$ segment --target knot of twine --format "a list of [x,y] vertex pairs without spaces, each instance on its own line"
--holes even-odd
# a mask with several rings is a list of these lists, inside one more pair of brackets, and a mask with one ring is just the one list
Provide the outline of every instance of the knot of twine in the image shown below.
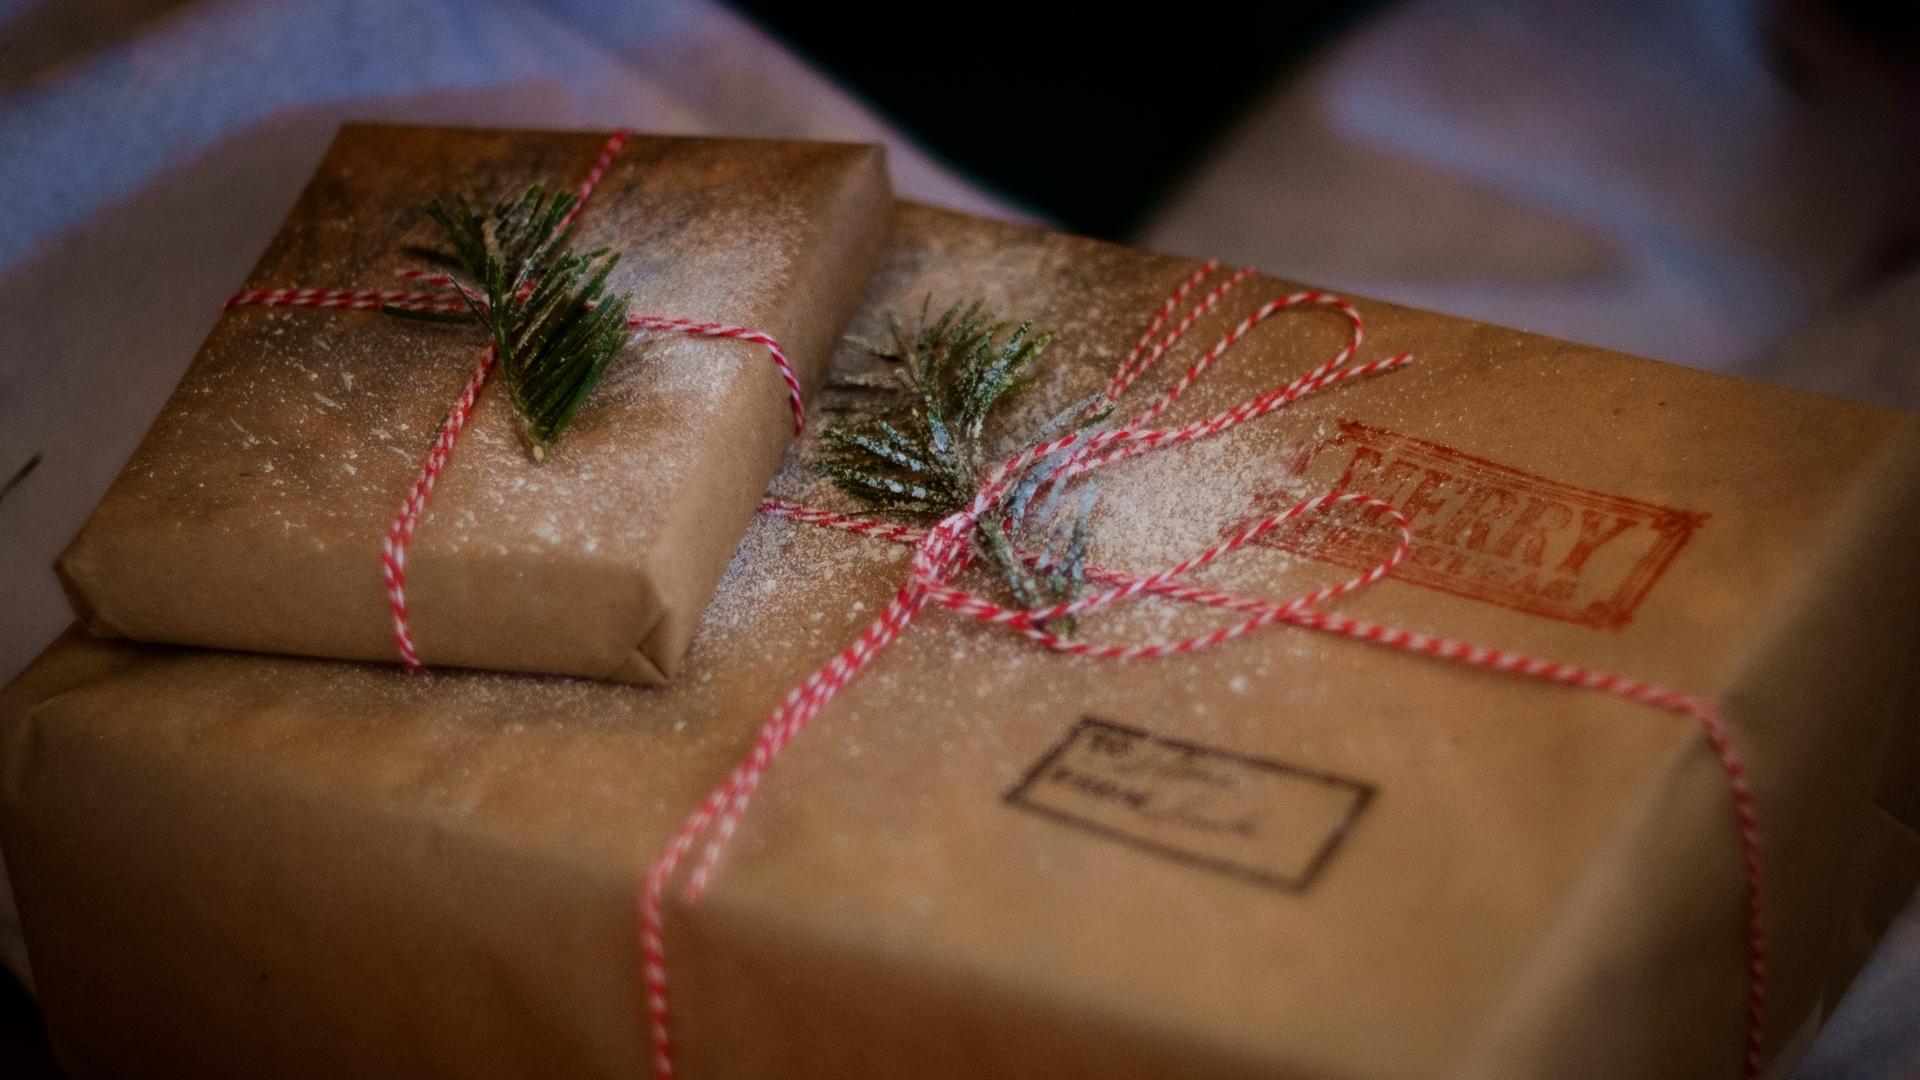
[[[1348,368],[1364,339],[1364,323],[1354,306],[1337,296],[1310,291],[1273,298],[1238,323],[1141,412],[1118,427],[1076,432],[1024,448],[986,476],[969,505],[925,529],[768,498],[760,508],[769,515],[912,546],[908,578],[854,642],[790,691],[763,724],[749,753],[679,826],[645,874],[638,896],[639,936],[655,1075],[669,1080],[675,1065],[664,929],[664,894],[688,855],[701,845],[681,895],[688,906],[699,903],[753,796],[776,759],[834,698],[931,603],[1017,632],[1046,649],[1101,660],[1140,660],[1196,653],[1277,623],[1321,631],[1370,645],[1616,696],[1689,717],[1696,723],[1726,777],[1744,864],[1747,981],[1744,1077],[1757,1080],[1764,1066],[1767,986],[1766,884],[1757,808],[1742,759],[1713,702],[1613,673],[1350,618],[1324,609],[1322,605],[1381,581],[1407,557],[1413,540],[1407,518],[1387,501],[1358,492],[1326,491],[1245,526],[1209,548],[1155,572],[1138,576],[1090,565],[1084,575],[1104,588],[1073,600],[1038,608],[1010,608],[950,584],[973,560],[972,532],[988,514],[1020,515],[1007,507],[1009,492],[1038,468],[1046,471],[1041,486],[1061,483],[1130,458],[1209,438],[1348,381],[1390,372],[1413,362],[1406,353]],[[1183,578],[1296,518],[1345,504],[1367,507],[1391,519],[1399,536],[1390,554],[1367,572],[1279,603],[1185,584]],[[1349,322],[1349,339],[1332,357],[1303,376],[1194,423],[1172,428],[1148,426],[1254,327],[1278,312],[1301,307],[1331,308]],[[1205,634],[1174,640],[1106,644],[1057,633],[1048,626],[1142,594],[1238,614],[1239,619]],[[1089,416],[1109,407],[1252,271],[1242,268],[1214,284],[1163,334],[1174,311],[1220,271],[1211,260],[1185,279],[1156,311],[1134,346],[1120,362]],[[1032,565],[1045,565],[1044,557],[1021,553]]]
[[[391,615],[394,644],[402,664],[411,671],[423,670],[409,619],[406,564],[410,546],[439,480],[498,361],[492,345],[483,349],[471,374],[451,406],[403,502],[386,529],[380,555],[381,572]],[[408,268],[399,273],[418,287],[404,290],[364,290],[299,287],[249,289],[234,293],[223,308],[250,306],[401,310],[438,313],[465,313],[485,304],[448,274]],[[628,315],[627,328],[635,338],[652,333],[744,340],[764,346],[786,387],[796,436],[805,431],[805,414],[800,384],[780,344],[770,335],[748,327],[658,315]],[[632,133],[623,129],[611,135],[576,191],[576,203],[555,227],[555,236],[565,232],[585,206]]]

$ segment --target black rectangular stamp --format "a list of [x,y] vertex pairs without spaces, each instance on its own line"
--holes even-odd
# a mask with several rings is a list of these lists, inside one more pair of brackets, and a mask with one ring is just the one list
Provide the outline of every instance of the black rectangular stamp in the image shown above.
[[1004,796],[1008,804],[1170,859],[1287,891],[1305,891],[1326,866],[1375,794],[1373,784],[1347,777],[1168,738],[1093,717],[1084,717]]

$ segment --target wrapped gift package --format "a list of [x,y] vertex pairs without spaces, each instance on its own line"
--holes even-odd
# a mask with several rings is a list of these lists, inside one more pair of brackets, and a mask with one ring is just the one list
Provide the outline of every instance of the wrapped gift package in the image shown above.
[[[759,791],[699,904],[668,895],[676,1075],[692,1078],[1245,1077],[1369,1080],[1741,1077],[1746,1061],[1747,881],[1728,774],[1693,719],[1619,696],[1450,663],[1298,627],[1274,627],[1195,655],[1117,663],[1051,653],[1002,628],[930,606],[788,749]],[[45,1016],[63,1065],[76,1075],[638,1077],[651,1066],[635,907],[641,876],[688,810],[740,759],[781,697],[855,638],[907,578],[910,546],[765,514],[736,536],[707,537],[733,554],[678,674],[661,686],[239,654],[65,636],[1,700],[4,840]],[[1911,418],[1376,302],[1356,301],[1369,331],[1360,360],[1412,351],[1412,366],[1330,389],[1228,433],[1104,469],[1091,527],[1095,563],[1135,573],[1163,567],[1304,496],[1341,488],[1392,503],[1413,530],[1411,556],[1384,581],[1333,605],[1358,618],[1617,672],[1713,702],[1730,731],[1756,804],[1764,853],[1768,1071],[1789,1069],[1920,875],[1915,708],[1920,429]],[[848,336],[883,337],[886,313],[973,299],[1056,332],[1028,390],[995,421],[1007,447],[1100,386],[1191,262],[926,208],[904,207]],[[1278,527],[1196,576],[1206,587],[1277,599],[1303,594],[1378,561],[1393,530],[1376,505],[1357,504]],[[1262,323],[1175,405],[1170,423],[1206,415],[1313,369],[1347,338],[1337,313],[1303,307]],[[1091,641],[1160,641],[1218,623],[1218,612],[1154,597],[1087,613],[1073,631]],[[1284,284],[1256,276],[1231,292],[1129,395],[1149,395]],[[818,442],[791,446],[770,493],[827,509],[859,510],[813,469]],[[852,409],[879,360],[850,340],[818,402],[821,421]],[[600,505],[554,497],[501,517],[591,519]],[[198,498],[169,518],[116,511],[166,545]],[[294,524],[341,544],[351,530],[316,516]],[[340,322],[307,322],[285,333],[347,335]],[[773,400],[751,415],[773,431],[784,423]],[[976,567],[961,583],[991,594],[994,579]],[[448,618],[480,600],[448,593]]]
[[[382,539],[487,340],[483,331],[338,308],[239,306],[226,311],[140,447],[59,564],[80,617],[95,633],[160,642],[333,657],[395,660],[395,644],[380,556]],[[413,637],[425,662],[654,682],[674,671],[732,547],[710,539],[742,530],[792,434],[786,391],[763,346],[750,341],[657,336],[625,347],[545,462],[528,458],[507,393],[483,395],[406,558]],[[884,245],[891,201],[880,148],[865,145],[635,136],[615,156],[573,224],[576,247],[618,252],[610,290],[631,295],[634,313],[747,326],[779,341],[804,388],[815,386]],[[539,185],[570,190],[593,168],[606,134],[345,126],[245,287],[405,291],[423,250],[446,245],[425,205],[453,192],[489,203]],[[219,304],[221,297],[181,297],[181,303]]]

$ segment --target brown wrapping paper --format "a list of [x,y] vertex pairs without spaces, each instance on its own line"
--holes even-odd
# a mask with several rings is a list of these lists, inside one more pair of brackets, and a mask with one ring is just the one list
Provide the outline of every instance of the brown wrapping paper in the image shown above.
[[[688,1078],[835,1077],[1733,1078],[1741,1073],[1745,984],[1741,867],[1725,777],[1689,720],[1611,697],[1445,665],[1297,630],[1269,631],[1205,655],[1122,666],[1051,656],[1004,632],[932,610],[840,696],[777,764],[701,905],[668,912],[681,1073]],[[733,763],[782,693],[851,640],[903,578],[906,548],[764,517],[750,527],[676,681],[659,689],[465,672],[410,678],[383,667],[61,640],[4,697],[4,837],[42,1002],[62,1061],[77,1076],[644,1076],[648,1061],[632,907],[638,876],[678,820]],[[1103,486],[1096,559],[1141,571],[1194,551],[1258,508],[1340,480],[1386,492],[1426,530],[1412,570],[1342,604],[1356,615],[1630,673],[1719,701],[1748,761],[1766,832],[1774,1072],[1798,1055],[1915,879],[1914,576],[1899,569],[1920,518],[1920,442],[1911,418],[1366,301],[1370,357],[1416,350],[1412,369],[1317,397],[1232,435],[1111,469]],[[974,295],[1060,330],[1038,386],[1008,419],[1014,429],[1095,387],[1187,263],[1035,230],[909,208],[853,328],[870,334],[885,307]],[[1197,416],[1318,364],[1342,339],[1338,319],[1320,312],[1261,327],[1177,413]],[[1334,580],[1352,536],[1302,531],[1209,569],[1209,583],[1279,598]],[[1129,641],[1181,632],[1194,614],[1146,604],[1086,618],[1086,636]],[[776,494],[844,507],[794,449],[773,485]],[[1258,278],[1195,330],[1196,350],[1282,285]]]
[[[414,322],[371,311],[241,306],[224,315],[129,464],[59,564],[78,613],[97,634],[206,646],[374,660],[397,657],[379,559],[381,540],[486,340],[479,328]],[[530,461],[506,395],[491,387],[460,442],[408,554],[413,636],[426,663],[659,682],[673,673],[730,553],[792,434],[785,389],[763,347],[750,342],[658,336],[627,346],[545,464]],[[643,313],[747,325],[780,340],[804,385],[814,387],[884,244],[891,206],[880,148],[860,145],[639,136],[625,146],[575,224],[577,248],[611,247],[623,255],[610,285]],[[406,288],[397,271],[420,263],[408,249],[445,244],[421,207],[448,189],[494,200],[536,182],[571,188],[587,174],[606,134],[346,126],[245,287]]]

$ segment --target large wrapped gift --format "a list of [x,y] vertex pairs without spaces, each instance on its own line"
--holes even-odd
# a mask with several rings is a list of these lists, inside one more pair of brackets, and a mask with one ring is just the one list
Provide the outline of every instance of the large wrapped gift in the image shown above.
[[[774,705],[857,639],[908,580],[920,534],[794,511],[762,514],[746,533],[678,677],[662,687],[243,656],[66,637],[10,689],[4,703],[4,836],[42,1003],[60,1058],[74,1075],[634,1077],[663,1049],[683,1077],[963,1077],[1728,1078],[1786,1068],[1833,1006],[1920,871],[1913,702],[1920,461],[1913,419],[1395,306],[1361,301],[1370,337],[1349,368],[1411,350],[1413,364],[1311,393],[1267,416],[1101,468],[1085,564],[1138,575],[1234,538],[1236,550],[1139,598],[1025,627],[1072,642],[1144,645],[1280,610],[1270,625],[1213,648],[1130,662],[1061,654],[976,615],[1005,590],[983,556],[882,649],[775,758],[695,904],[685,863],[664,894],[670,1045],[652,1045],[660,958],[642,944],[642,877],[692,806],[752,748]],[[986,438],[1009,452],[1039,437],[1044,419],[1103,387],[1145,318],[1193,264],[1036,230],[910,207],[854,324],[856,338],[884,339],[884,313],[975,298],[1057,333]],[[1312,371],[1346,339],[1340,310],[1310,298],[1254,327],[1157,421],[1174,428]],[[1224,295],[1122,399],[1141,403],[1282,285],[1257,276]],[[828,511],[862,509],[817,471],[819,440],[790,450],[772,495]],[[1238,601],[1308,594],[1387,559],[1397,513],[1413,534],[1408,556],[1383,582],[1316,604],[1272,609]],[[822,405],[860,415],[881,360],[848,343]],[[1250,535],[1249,528],[1322,491],[1351,495]]]
[[[863,145],[348,125],[128,465],[59,564],[82,621],[100,635],[239,649],[574,674],[645,683],[673,673],[730,552],[793,433],[789,391],[767,348],[780,345],[799,390],[815,386],[885,242],[891,204],[880,148]],[[504,359],[444,464],[433,447],[490,341],[484,328],[395,316],[456,315],[468,306],[425,259],[461,250],[425,207],[437,199],[471,198],[478,217],[535,186],[590,192],[571,220],[570,250],[616,254],[603,300],[625,295],[640,338],[607,361],[590,396],[575,395],[575,368],[527,385],[525,421]],[[457,268],[451,277],[478,294],[482,282]]]

